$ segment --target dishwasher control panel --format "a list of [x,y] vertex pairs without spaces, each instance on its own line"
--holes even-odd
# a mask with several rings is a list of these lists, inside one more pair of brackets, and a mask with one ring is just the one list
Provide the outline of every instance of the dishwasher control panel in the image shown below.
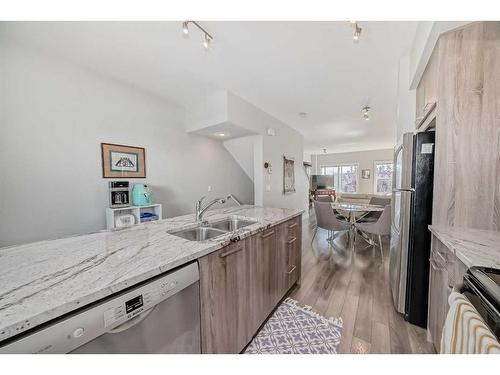
[[114,326],[118,323],[122,323],[139,315],[170,296],[174,293],[178,291],[179,280],[175,279],[166,280],[162,279],[160,283],[152,283],[143,293],[134,295],[131,299],[127,300],[120,304],[110,308],[104,312],[104,326],[109,327]]
[[154,306],[199,280],[198,263],[192,263],[128,291],[119,293],[115,296],[111,296],[100,303],[85,310],[77,312],[65,319],[50,325],[43,329],[24,335],[17,340],[11,341],[4,345],[0,344],[0,353],[67,353],[88,342],[114,329],[119,330],[121,325],[135,318],[139,319],[142,313],[146,313]]

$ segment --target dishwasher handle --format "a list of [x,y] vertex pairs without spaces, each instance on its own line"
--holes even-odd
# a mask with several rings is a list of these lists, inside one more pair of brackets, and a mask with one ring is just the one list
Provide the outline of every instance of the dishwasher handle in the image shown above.
[[129,320],[108,331],[108,333],[114,334],[122,332],[128,330],[128,329],[133,327],[140,323],[145,319],[153,312],[157,305],[156,305]]

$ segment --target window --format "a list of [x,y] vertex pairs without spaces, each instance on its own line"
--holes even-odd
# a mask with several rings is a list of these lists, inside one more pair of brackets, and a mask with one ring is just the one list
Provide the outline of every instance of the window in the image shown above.
[[392,190],[392,181],[393,167],[393,163],[388,161],[384,161],[380,162],[375,162],[374,184],[375,194],[390,194]]
[[334,179],[334,186],[336,191],[346,193],[353,193],[357,192],[358,188],[358,164],[352,164],[350,165],[344,165],[322,166],[320,169],[320,173],[323,175],[333,175]]

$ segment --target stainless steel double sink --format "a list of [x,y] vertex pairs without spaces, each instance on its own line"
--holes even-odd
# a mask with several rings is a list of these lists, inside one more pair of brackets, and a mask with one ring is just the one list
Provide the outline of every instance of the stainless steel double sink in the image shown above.
[[215,238],[237,230],[244,227],[251,225],[257,222],[257,220],[245,218],[229,217],[212,223],[203,223],[196,227],[175,232],[171,232],[170,234],[192,241],[203,241]]

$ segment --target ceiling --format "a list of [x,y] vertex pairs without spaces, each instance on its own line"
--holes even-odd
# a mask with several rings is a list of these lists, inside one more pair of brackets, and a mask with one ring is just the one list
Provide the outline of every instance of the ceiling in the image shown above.
[[[305,136],[305,152],[318,153],[325,147],[329,153],[394,147],[396,125],[398,68],[399,58],[410,51],[418,22],[359,22],[363,30],[359,43],[353,43],[352,36],[353,30],[349,22],[219,22],[199,22],[214,36],[210,51],[203,50],[201,33],[191,27],[187,38],[181,33],[181,22],[34,22],[2,23],[2,34],[73,62],[104,76],[108,76],[132,86],[163,97],[187,108],[217,88],[229,90],[301,132]],[[371,106],[370,121],[361,120],[361,109],[365,105]],[[307,118],[299,117],[298,112],[307,112]]]

